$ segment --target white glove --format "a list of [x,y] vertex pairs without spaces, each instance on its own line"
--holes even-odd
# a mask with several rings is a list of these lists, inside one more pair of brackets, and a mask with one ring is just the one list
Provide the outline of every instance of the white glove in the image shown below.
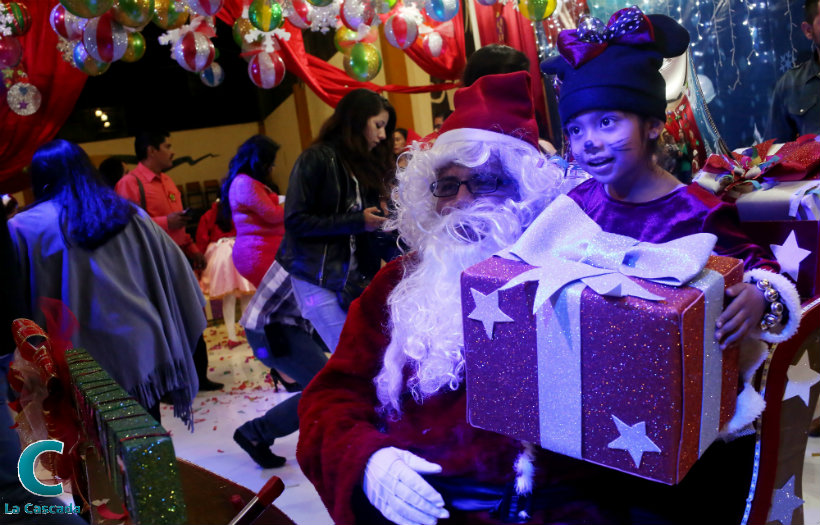
[[427,461],[411,452],[393,447],[387,447],[379,450],[372,454],[367,463],[364,474],[363,490],[372,505],[388,519],[399,525],[435,525],[439,518],[445,519],[449,517],[449,513],[444,507],[444,501],[441,495],[418,474],[435,474],[441,472],[441,466]]

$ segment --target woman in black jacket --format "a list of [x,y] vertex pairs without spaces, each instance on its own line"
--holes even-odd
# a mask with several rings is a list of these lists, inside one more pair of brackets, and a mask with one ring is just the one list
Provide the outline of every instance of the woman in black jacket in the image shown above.
[[371,90],[357,89],[344,96],[329,119],[324,124],[315,143],[300,155],[291,172],[285,204],[285,236],[277,255],[277,261],[290,273],[295,296],[304,317],[310,321],[328,347],[334,351],[339,338],[349,304],[363,289],[379,268],[381,259],[373,237],[384,221],[388,182],[395,168],[391,142],[396,120],[394,110],[387,100]]

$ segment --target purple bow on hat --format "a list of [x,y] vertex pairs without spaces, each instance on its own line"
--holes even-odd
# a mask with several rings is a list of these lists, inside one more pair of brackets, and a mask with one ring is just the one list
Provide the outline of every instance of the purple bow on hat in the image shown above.
[[606,27],[600,19],[589,17],[582,21],[577,29],[563,31],[559,33],[557,46],[561,54],[572,66],[576,68],[599,55],[612,43],[632,45],[643,44],[654,42],[654,30],[650,21],[638,7],[634,6],[617,11],[611,17]]

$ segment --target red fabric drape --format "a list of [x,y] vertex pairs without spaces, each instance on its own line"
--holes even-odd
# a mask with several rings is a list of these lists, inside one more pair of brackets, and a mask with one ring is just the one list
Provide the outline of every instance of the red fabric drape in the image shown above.
[[444,80],[456,81],[460,79],[463,70],[466,64],[466,55],[464,35],[463,10],[460,9],[457,15],[450,21],[443,23],[438,23],[425,16],[425,23],[440,33],[444,42],[443,48],[439,57],[433,58],[423,46],[423,38],[417,39],[405,52],[422,70],[434,77]]
[[0,90],[4,97],[0,102],[0,191],[5,192],[19,191],[29,185],[29,178],[21,171],[28,165],[35,150],[41,145],[54,137],[70,114],[88,77],[63,60],[57,48],[58,38],[50,26],[49,19],[50,11],[58,0],[22,0],[31,15],[31,29],[20,40],[23,50],[23,57],[19,68],[23,68],[28,76],[28,82],[37,87],[43,97],[40,109],[32,115],[20,116],[10,110],[5,100],[5,90]]
[[[359,82],[351,78],[342,70],[333,66],[306,52],[304,46],[301,30],[286,20],[284,27],[291,35],[290,41],[277,40],[281,47],[281,55],[287,70],[301,79],[327,104],[334,107],[343,96],[354,89],[365,88],[378,92],[418,93],[447,90],[457,87],[454,83],[436,84],[416,87],[393,85],[379,85],[369,82]],[[243,6],[249,0],[226,0],[222,10],[217,14],[218,18],[230,25],[242,14]],[[463,34],[461,38],[463,47]]]
[[540,70],[540,61],[538,56],[534,29],[531,22],[519,13],[511,2],[503,6],[498,3],[491,6],[484,6],[473,0],[464,0],[474,2],[481,45],[485,46],[492,43],[505,44],[521,51],[526,54],[530,61],[530,73],[532,77],[532,94],[540,127],[546,123],[546,104]]

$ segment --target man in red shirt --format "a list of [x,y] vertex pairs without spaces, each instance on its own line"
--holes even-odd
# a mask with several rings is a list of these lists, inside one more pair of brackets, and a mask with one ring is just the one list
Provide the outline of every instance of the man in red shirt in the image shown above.
[[135,150],[138,161],[137,167],[120,179],[115,188],[118,194],[142,206],[152,218],[181,248],[197,271],[205,267],[204,257],[190,236],[184,230],[190,219],[182,208],[181,194],[173,181],[163,172],[173,167],[174,153],[167,132],[145,132],[137,135],[135,139]]
[[[121,196],[136,203],[145,209],[149,215],[172,239],[183,251],[195,270],[202,270],[205,266],[204,256],[185,229],[190,219],[182,208],[181,194],[175,184],[164,172],[172,167],[174,154],[168,132],[141,132],[135,138],[135,152],[139,163],[137,167],[121,178],[115,187],[115,191]],[[209,380],[206,375],[208,364],[207,348],[201,336],[193,356],[199,381],[199,389],[205,391],[222,389],[222,384]]]

